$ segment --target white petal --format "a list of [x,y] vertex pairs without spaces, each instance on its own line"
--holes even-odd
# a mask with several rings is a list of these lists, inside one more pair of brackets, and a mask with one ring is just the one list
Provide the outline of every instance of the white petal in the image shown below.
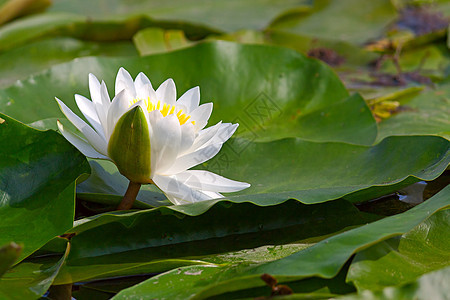
[[152,175],[162,173],[174,163],[179,151],[181,139],[181,130],[178,118],[174,115],[169,115],[156,122],[155,126],[152,126],[153,133],[151,137],[151,151],[152,171]]
[[201,105],[193,111],[190,113],[191,117],[195,122],[195,127],[197,131],[203,129],[206,125],[209,119],[212,112],[213,107],[213,103],[208,103]]
[[194,110],[199,106],[200,96],[200,90],[198,86],[187,91],[179,98],[177,102],[177,106],[180,105],[184,105],[182,106],[186,107],[187,111],[186,113],[188,114]]
[[101,99],[101,103],[104,109],[109,107],[111,104],[111,99],[110,99],[106,84],[105,83],[102,79],[102,81],[100,87]]
[[108,132],[107,113],[108,115],[109,108],[111,105],[111,100],[110,100],[106,85],[104,81],[103,80],[100,87],[101,103],[102,104],[95,103],[94,101],[94,103],[98,117],[102,126],[105,136],[105,138],[108,137],[108,140],[111,133]]
[[176,174],[176,178],[180,180],[190,187],[195,189],[207,191],[218,192],[235,192],[250,187],[250,184],[244,182],[240,182],[232,180],[226,178],[211,172],[199,170],[190,170]]
[[83,139],[72,133],[64,129],[62,124],[61,124],[58,119],[57,124],[59,129],[63,136],[84,155],[91,158],[101,159],[105,159],[109,160],[108,156],[103,155],[98,152],[89,144]]
[[115,83],[115,93],[116,95],[122,91],[122,90],[127,89],[134,99],[135,97],[136,99],[136,92],[133,79],[132,78],[130,74],[122,67],[121,67],[118,72]]
[[108,111],[107,118],[107,123],[108,127],[107,129],[108,135],[107,139],[109,140],[109,138],[111,135],[117,122],[124,113],[129,110],[130,104],[131,95],[129,95],[128,90],[125,89],[115,96],[110,107]]
[[202,147],[214,137],[217,133],[219,129],[223,124],[220,122],[215,125],[200,131],[197,136],[191,148],[185,152],[192,152]]
[[234,133],[237,129],[239,125],[239,124],[224,123],[223,125],[222,123],[218,131],[211,140],[204,144],[206,145],[220,143],[225,143]]
[[189,122],[182,125],[181,126],[181,140],[180,147],[178,155],[182,155],[185,154],[187,150],[189,150],[192,146],[194,142],[195,138],[195,132],[194,125]]
[[202,191],[193,189],[189,187],[181,181],[179,181],[173,176],[165,176],[157,175],[153,177],[153,180],[157,186],[161,189],[171,202],[178,205],[182,204],[191,203],[217,198],[213,196],[222,195],[215,193],[206,193]]
[[91,96],[91,98],[94,103],[99,103],[97,104],[102,105],[101,92],[100,83],[96,77],[96,76],[91,73],[89,75],[89,88]]
[[195,141],[191,148],[185,152],[191,152],[196,151],[212,144],[222,144],[228,140],[233,134],[236,130],[239,124],[224,123],[223,125],[221,122],[213,126],[208,128],[201,131]]
[[87,124],[80,118],[75,114],[59,99],[55,98],[57,101],[62,111],[69,120],[79,131],[83,133],[88,142],[93,146],[95,150],[104,155],[107,155],[107,145],[105,140]]
[[141,72],[142,73],[139,73],[135,80],[135,84],[136,94],[137,99],[144,99],[146,100],[149,96],[150,98],[151,99],[155,99],[155,92],[153,89],[150,81],[145,74]]
[[175,84],[173,80],[169,78],[170,79],[168,79],[162,83],[156,91],[156,96],[158,101],[161,101],[161,104],[165,103],[171,105],[175,105],[176,101],[176,89]]
[[172,167],[166,170],[164,174],[176,174],[184,171],[188,169],[204,162],[210,159],[216,155],[220,150],[223,144],[213,144],[208,146],[207,146],[198,150],[189,153],[182,156],[178,157]]
[[142,72],[140,72],[136,78],[134,84],[135,82],[135,86],[138,90],[139,87],[142,87],[148,85],[152,86],[151,82],[150,81],[146,75]]
[[163,118],[163,117],[162,113],[159,110],[155,110],[148,113],[149,117],[150,124],[153,129],[155,127],[157,122]]
[[76,94],[75,97],[76,103],[80,110],[88,121],[102,138],[106,141],[104,131],[99,119],[95,108],[95,104],[91,101],[84,97]]
[[202,191],[202,193],[209,197],[211,198],[209,199],[214,199],[223,198],[225,197],[221,194],[216,192],[206,191]]

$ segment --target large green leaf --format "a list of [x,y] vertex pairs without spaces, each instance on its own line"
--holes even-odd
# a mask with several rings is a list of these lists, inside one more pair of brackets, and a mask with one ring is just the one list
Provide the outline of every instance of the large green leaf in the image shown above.
[[5,146],[0,148],[0,197],[1,201],[0,210],[0,244],[12,241],[24,244],[20,259],[26,257],[54,237],[63,233],[72,227],[74,214],[75,181],[80,174],[88,172],[88,165],[85,158],[61,136],[55,132],[49,131],[37,131],[4,115],[0,115],[0,139]]
[[[120,275],[167,271],[169,267],[198,264],[194,259],[203,258],[207,260],[201,264],[209,264],[206,255],[257,247],[269,244],[282,244],[333,233],[346,227],[365,223],[375,218],[360,213],[347,201],[336,201],[315,205],[307,205],[291,200],[276,206],[263,207],[249,203],[234,204],[228,201],[221,201],[199,216],[180,213],[176,207],[162,207],[144,211],[107,213],[80,221],[78,225],[67,232],[76,234],[71,239],[72,247],[66,265],[56,281],[60,284],[72,281],[79,281],[99,277],[109,277]],[[266,260],[273,256],[269,250],[263,250]],[[279,251],[281,256],[292,253],[288,246],[285,251]],[[191,258],[195,261],[188,261],[179,258]]]
[[379,135],[376,139],[380,140],[387,136],[396,135],[412,135],[419,134],[438,135],[450,139],[450,120],[448,116],[450,115],[450,83],[445,83],[437,85],[435,89],[430,89],[408,99],[402,100],[400,99],[403,109],[393,116],[383,121],[379,125]]
[[53,256],[36,259],[32,259],[24,261],[17,265],[5,274],[0,280],[0,298],[5,299],[17,300],[28,299],[38,299],[48,290],[59,271],[67,256],[69,247],[62,256]]
[[[339,143],[326,143],[310,142],[298,139],[287,139],[270,142],[252,142],[242,139],[235,139],[228,142],[217,156],[200,167],[236,180],[246,181],[252,184],[250,188],[226,197],[234,202],[250,202],[260,205],[275,205],[292,198],[308,204],[329,201],[356,192],[358,194],[347,196],[353,202],[365,201],[392,192],[420,180],[432,180],[439,176],[448,166],[450,159],[449,142],[443,138],[430,136],[398,136],[387,138],[375,146],[362,146]],[[85,184],[81,185],[80,196],[84,198],[83,193],[96,193],[107,203],[117,203],[117,196],[110,197],[106,194],[122,195],[126,188],[126,182],[113,165],[102,163],[108,170],[97,167],[93,177]],[[189,205],[177,206],[173,208],[190,215],[199,215],[220,200],[211,200]],[[139,199],[153,206],[167,205],[155,190],[143,191]],[[395,164],[395,168],[390,167]]]
[[[325,65],[315,60],[309,59],[291,50],[267,46],[242,45],[225,42],[213,42],[197,45],[191,48],[170,53],[139,58],[87,58],[56,66],[41,74],[19,82],[15,85],[0,91],[0,110],[22,121],[29,123],[39,120],[62,115],[54,100],[55,95],[77,111],[72,95],[76,93],[88,96],[87,83],[88,73],[93,72],[98,78],[105,79],[110,89],[114,86],[113,81],[119,67],[123,66],[135,76],[141,71],[145,72],[156,86],[169,77],[174,78],[180,95],[193,86],[200,85],[203,102],[213,101],[215,106],[210,122],[214,123],[220,120],[240,122],[239,132],[250,139],[267,140],[295,136],[313,140],[340,141],[362,144],[371,144],[374,140],[377,132],[375,122],[368,108],[360,97],[356,95],[348,98],[348,93],[334,73]],[[27,114],[22,109],[23,101],[27,102]]]
[[[272,204],[276,201],[292,198],[298,199],[304,203],[315,203],[339,198],[347,194],[374,186],[390,186],[401,182],[411,176],[425,180],[432,180],[442,173],[449,164],[450,156],[450,143],[443,138],[427,136],[399,136],[387,138],[375,146],[360,146],[341,143],[324,143],[310,142],[298,139],[287,139],[264,143],[250,143],[246,140],[236,139],[227,144],[220,154],[202,166],[206,169],[234,179],[251,182],[251,187],[238,193],[243,196],[232,196],[233,201],[252,201],[256,203],[269,200]],[[395,168],[390,167],[395,164]]]
[[435,300],[447,300],[450,293],[450,290],[448,282],[450,281],[450,267],[425,274],[420,277],[416,280],[398,287],[388,287],[380,291],[374,291],[366,290],[359,294],[355,295],[350,295],[336,298],[340,300],[411,300],[409,299],[424,300],[432,299]]
[[412,230],[397,238],[390,239],[378,244],[358,253],[351,265],[348,273],[347,280],[352,282],[360,291],[368,289],[373,291],[382,289],[387,286],[398,286],[409,282],[424,274],[444,267],[450,265],[450,210],[447,209],[435,214]]
[[396,13],[394,8],[389,0],[341,0],[337,1],[323,0],[315,0],[313,9],[310,12],[299,15],[288,16],[275,22],[271,27],[287,32],[321,38],[347,41],[360,45],[380,35],[386,30],[386,26],[395,19]]
[[316,276],[326,278],[331,278],[335,276],[349,258],[355,253],[383,240],[406,233],[424,221],[435,212],[449,207],[450,191],[450,185],[443,190],[425,202],[404,213],[386,218],[328,238],[308,248],[281,259],[261,264],[248,264],[213,266],[195,266],[176,269],[151,278],[135,286],[120,292],[114,299],[127,299],[131,297],[140,297],[140,299],[159,299],[163,298],[178,299],[204,299],[216,295],[265,285],[259,276],[264,273],[272,274],[280,281],[289,281]]
[[170,22],[182,22],[196,24],[222,31],[231,31],[244,28],[255,29],[261,29],[268,25],[271,20],[284,12],[296,8],[303,7],[309,2],[305,0],[217,0],[208,1],[188,0],[181,0],[164,2],[155,0],[147,1],[132,0],[134,1],[117,0],[110,2],[106,6],[103,1],[98,0],[94,1],[84,0],[80,0],[75,2],[68,0],[61,0],[56,2],[49,10],[55,12],[68,12],[88,16],[92,19],[102,19],[113,16],[136,15],[145,15],[159,21]]
[[0,51],[10,49],[44,37],[68,36],[97,41],[115,41],[129,39],[139,30],[149,26],[183,30],[190,36],[197,39],[211,33],[236,30],[243,28],[261,29],[268,25],[271,19],[278,16],[284,12],[301,7],[304,11],[306,0],[288,0],[264,0],[262,4],[260,0],[239,0],[225,1],[221,0],[209,1],[172,1],[168,2],[154,1],[127,1],[117,0],[106,5],[103,1],[89,1],[81,0],[76,2],[70,1],[58,1],[46,13],[17,20],[0,28]]
[[128,56],[137,55],[137,52],[132,43],[128,42],[106,43],[85,42],[70,38],[58,37],[59,38],[48,39],[28,44],[0,54],[0,86],[7,86],[19,79],[23,79],[33,74],[43,70],[55,64],[66,62],[78,57],[97,55],[108,56]]
[[[293,49],[301,53],[309,56],[316,57],[323,60],[333,67],[336,71],[348,71],[349,67],[354,68],[362,68],[379,57],[377,53],[370,52],[348,42],[340,40],[318,38],[313,36],[296,34],[270,28],[264,31],[244,30],[226,34],[211,36],[207,39],[218,40],[233,41],[242,43],[257,44],[267,44],[281,46]],[[154,41],[149,38],[145,40],[147,47],[152,45],[157,46],[159,41]],[[329,51],[326,53],[322,53],[323,57],[320,56],[319,53],[314,51],[319,49]],[[168,52],[170,49],[166,49]]]

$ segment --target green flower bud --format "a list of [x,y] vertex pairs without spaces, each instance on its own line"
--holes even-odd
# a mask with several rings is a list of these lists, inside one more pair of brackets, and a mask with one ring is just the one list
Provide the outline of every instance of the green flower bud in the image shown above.
[[118,120],[108,143],[108,155],[118,167],[120,173],[133,182],[143,184],[152,182],[150,177],[151,173],[151,153],[149,129],[144,112],[140,106],[139,105],[127,112]]

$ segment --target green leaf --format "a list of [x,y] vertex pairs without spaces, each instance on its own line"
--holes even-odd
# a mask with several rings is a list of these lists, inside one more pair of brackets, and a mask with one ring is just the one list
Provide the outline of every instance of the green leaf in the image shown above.
[[295,34],[270,28],[264,31],[246,30],[242,30],[235,32],[217,36],[212,36],[207,39],[218,40],[233,41],[242,43],[257,44],[265,44],[281,46],[293,49],[303,54],[321,59],[326,62],[327,54],[323,59],[314,55],[314,50],[322,49],[329,51],[329,54],[335,54],[337,59],[333,64],[333,58],[328,64],[339,72],[344,71],[345,73],[355,68],[360,68],[377,59],[379,55],[375,53],[367,51],[358,46],[352,44],[341,40],[329,39],[322,39],[312,36]]
[[[169,53],[138,58],[106,58],[96,57],[80,59],[69,63],[56,66],[41,74],[19,82],[15,85],[0,91],[0,110],[22,121],[29,123],[44,119],[62,115],[53,99],[56,95],[81,116],[72,97],[76,93],[88,96],[88,73],[93,72],[97,77],[106,81],[110,89],[114,86],[113,81],[120,66],[125,67],[134,77],[141,71],[147,74],[155,87],[171,76],[176,81],[179,96],[197,84],[201,87],[202,102],[213,102],[215,107],[209,124],[213,124],[221,120],[228,122],[233,121],[241,123],[237,133],[253,140],[270,140],[288,137],[301,137],[306,139],[324,141],[340,141],[361,144],[372,144],[377,134],[375,122],[370,111],[361,98],[357,96],[348,97],[348,92],[331,69],[318,61],[306,58],[292,50],[266,46],[242,45],[225,42],[212,42]],[[24,98],[27,102],[27,113],[22,108]],[[314,121],[315,128],[307,124]]]
[[380,291],[374,291],[366,290],[359,294],[344,296],[336,299],[343,300],[408,300],[412,299],[423,300],[431,299],[442,300],[448,299],[448,295],[450,294],[450,289],[448,283],[450,280],[450,267],[447,267],[440,270],[428,273],[423,275],[416,280],[398,287],[388,287]]
[[23,244],[23,250],[19,258],[21,260],[29,255],[57,235],[62,234],[73,226],[74,211],[75,181],[80,174],[88,172],[88,165],[85,158],[60,135],[52,131],[38,131],[18,122],[7,116],[0,114],[0,139],[5,146],[0,148],[0,199],[2,199],[0,209],[0,244],[12,241]]
[[170,51],[188,47],[191,43],[185,36],[183,31],[179,30],[166,30],[159,28],[146,28],[136,33],[133,37],[133,41],[135,45],[141,56],[142,56]]
[[434,213],[450,206],[450,186],[448,186],[439,193],[425,202],[404,213],[386,218],[333,236],[318,243],[308,248],[281,259],[261,264],[245,264],[218,266],[195,266],[176,269],[151,278],[133,287],[124,290],[117,294],[113,299],[126,299],[133,296],[138,296],[142,299],[158,299],[162,298],[179,299],[203,299],[221,294],[266,285],[258,276],[267,273],[276,277],[279,282],[292,281],[310,277],[332,278],[336,275],[345,263],[354,254],[386,239],[406,233],[427,219]]
[[244,28],[261,29],[267,26],[272,19],[299,7],[305,8],[307,1],[289,0],[266,0],[262,1],[258,0],[218,0],[209,2],[200,2],[194,0],[170,2],[152,1],[145,2],[116,0],[114,4],[106,5],[100,0],[94,1],[81,0],[76,2],[70,1],[58,1],[45,13],[17,20],[0,28],[0,51],[10,49],[44,37],[67,36],[97,41],[115,41],[129,39],[139,30],[148,27],[159,27],[173,29],[181,29],[191,37],[198,39],[212,33],[235,30]]
[[60,63],[66,62],[78,57],[97,55],[108,56],[132,56],[138,54],[131,42],[101,43],[87,42],[65,37],[56,37],[58,38],[47,39],[32,43],[7,51],[0,53],[0,64],[2,67],[0,70],[0,87],[9,85],[20,79],[24,79],[32,74],[42,71],[51,66]]
[[[75,233],[71,240],[72,248],[64,270],[58,278],[58,284],[74,281],[79,281],[97,277],[111,277],[118,273],[138,274],[145,268],[147,273],[166,271],[168,266],[198,264],[198,259],[207,255],[257,247],[269,244],[281,244],[333,233],[346,227],[364,223],[375,218],[360,213],[347,201],[336,201],[315,205],[304,205],[293,199],[277,206],[263,207],[249,203],[234,204],[228,201],[221,201],[199,216],[180,213],[176,206],[155,208],[155,209],[132,212],[121,212],[107,213],[82,220],[67,233]],[[266,253],[264,260],[270,259],[274,254]],[[211,265],[205,261],[200,263]],[[186,261],[187,257],[194,260]],[[99,236],[103,237],[99,243]]]
[[286,17],[274,22],[270,27],[282,31],[326,39],[343,40],[360,45],[382,34],[387,26],[396,18],[396,13],[394,8],[389,0],[380,0],[376,1],[368,0],[345,0],[339,1],[315,0],[313,8],[309,14],[294,15]]
[[1,247],[0,248],[0,277],[14,264],[19,257],[22,250],[22,247],[13,242],[10,243],[5,245]]
[[0,298],[5,299],[17,300],[28,299],[38,299],[48,290],[59,271],[67,256],[69,247],[68,246],[66,251],[62,256],[52,256],[36,259],[31,259],[24,261],[17,265],[5,274],[0,280]]
[[[216,157],[199,167],[236,180],[249,182],[252,187],[226,197],[233,202],[250,202],[260,205],[276,205],[292,198],[308,204],[323,202],[344,197],[353,202],[363,202],[390,193],[420,180],[432,180],[438,177],[447,167],[450,161],[450,142],[440,137],[426,136],[399,136],[387,138],[375,146],[362,146],[339,143],[324,143],[310,142],[298,139],[287,139],[270,142],[252,142],[242,139],[231,139]],[[80,185],[79,195],[97,193],[101,198],[103,203],[116,203],[118,198],[107,194],[122,195],[126,191],[127,182],[110,163],[102,163],[95,168],[94,176]],[[199,215],[221,200],[212,200],[188,205],[177,206],[173,208],[190,215]],[[143,186],[149,191],[142,191],[138,199],[153,206],[165,205],[162,194]],[[106,166],[108,170],[103,170],[101,166]],[[90,195],[91,199],[96,195]],[[395,168],[390,167],[395,164]]]
[[[249,188],[233,195],[246,195],[228,197],[236,201],[262,201],[257,194],[264,194],[264,198],[273,204],[274,200],[294,198],[306,203],[315,203],[339,198],[347,194],[374,186],[389,186],[401,182],[411,176],[425,180],[432,180],[442,173],[448,165],[450,159],[449,142],[443,138],[428,136],[399,136],[387,138],[375,146],[360,146],[341,143],[324,143],[310,142],[298,139],[287,139],[265,143],[250,143],[245,140],[235,139],[228,143],[221,153],[207,163],[202,166],[209,170],[237,180],[247,181],[253,185]],[[395,168],[389,167],[395,164]]]
[[412,281],[424,274],[444,267],[450,265],[450,210],[446,209],[435,214],[412,230],[399,237],[384,241],[358,253],[352,263],[348,272],[347,280],[352,282],[360,292],[367,289],[373,291],[382,289],[387,286],[398,286]]
[[448,117],[450,114],[450,83],[444,83],[439,85],[434,89],[427,90],[406,100],[401,100],[403,109],[398,113],[391,117],[383,121],[379,125],[379,135],[376,140],[381,140],[387,136],[398,135],[414,135],[418,134],[437,135],[450,139],[450,121]]
[[144,2],[137,0],[132,1],[118,0],[106,6],[101,0],[92,1],[82,0],[75,2],[68,0],[63,0],[56,3],[48,10],[52,12],[68,12],[83,15],[95,20],[116,16],[137,15],[144,15],[156,20],[170,24],[175,22],[190,23],[194,25],[201,25],[221,31],[232,31],[243,28],[256,29],[261,29],[268,25],[271,20],[277,17],[284,12],[295,8],[307,6],[308,1],[302,0],[226,0],[204,1],[200,2],[196,0],[181,0],[165,2],[153,0]]

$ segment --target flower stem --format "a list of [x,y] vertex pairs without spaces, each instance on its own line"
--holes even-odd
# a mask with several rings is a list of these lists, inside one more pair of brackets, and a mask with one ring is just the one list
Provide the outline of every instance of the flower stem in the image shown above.
[[120,210],[127,210],[131,209],[140,189],[141,185],[142,184],[138,183],[130,181],[126,192],[122,200],[117,209]]

